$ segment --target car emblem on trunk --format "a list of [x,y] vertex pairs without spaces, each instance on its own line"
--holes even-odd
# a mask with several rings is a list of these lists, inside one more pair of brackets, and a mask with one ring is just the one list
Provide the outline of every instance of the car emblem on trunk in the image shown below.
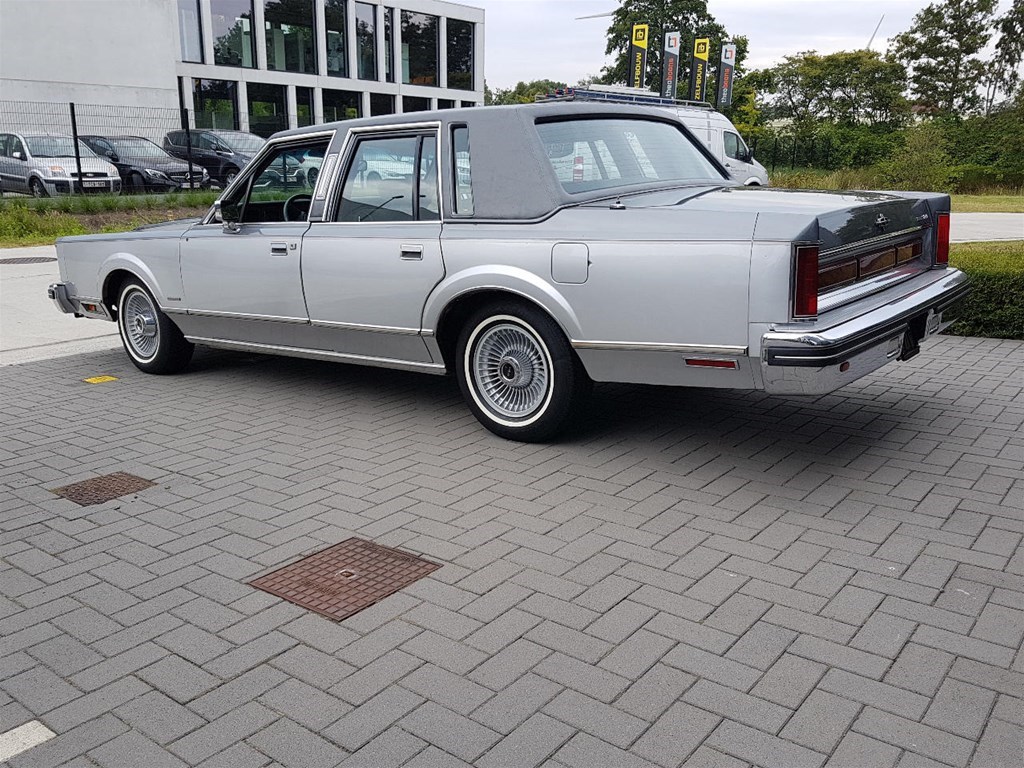
[[879,214],[875,220],[875,224],[878,228],[883,230],[889,224],[890,220],[883,214]]

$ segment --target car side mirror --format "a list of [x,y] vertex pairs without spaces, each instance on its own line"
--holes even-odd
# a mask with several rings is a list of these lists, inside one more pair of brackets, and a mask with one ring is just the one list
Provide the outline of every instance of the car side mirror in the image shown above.
[[213,222],[221,223],[224,232],[230,234],[234,234],[240,231],[241,227],[240,223],[233,218],[233,214],[236,213],[236,208],[232,205],[225,207],[221,200],[216,200],[213,204]]
[[114,162],[118,162],[119,160],[117,153],[111,150],[109,150],[104,153],[110,160]]
[[19,151],[15,151],[11,154],[14,159],[23,161],[26,159],[23,153]]

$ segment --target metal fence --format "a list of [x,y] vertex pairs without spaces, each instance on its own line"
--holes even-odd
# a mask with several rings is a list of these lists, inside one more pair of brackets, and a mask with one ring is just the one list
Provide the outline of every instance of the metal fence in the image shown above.
[[802,138],[794,136],[769,136],[764,138],[756,137],[750,142],[750,149],[760,162],[772,173],[778,168],[810,168],[833,169],[838,159],[830,138]]
[[[98,154],[80,140],[84,137],[138,137],[151,141],[159,147],[165,147],[165,137],[171,132],[185,131],[184,152],[180,159],[189,164],[189,179],[203,171],[193,159],[193,141],[192,132],[196,126],[189,110],[130,106],[113,106],[89,104],[12,101],[0,100],[0,134],[19,134],[24,136],[51,135],[70,137],[74,140],[75,179],[82,180],[82,156],[90,158]],[[14,148],[12,141],[0,141],[0,165],[10,161]],[[76,183],[68,185],[71,194],[87,191],[85,185]],[[9,195],[11,191],[11,184],[7,184]],[[0,195],[4,194],[2,185],[0,185]]]

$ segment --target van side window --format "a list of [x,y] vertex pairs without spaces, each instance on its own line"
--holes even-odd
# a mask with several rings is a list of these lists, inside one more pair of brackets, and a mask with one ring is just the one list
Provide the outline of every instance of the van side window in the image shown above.
[[730,158],[740,160],[742,153],[740,148],[742,143],[738,135],[731,132],[725,131],[723,134],[725,154]]

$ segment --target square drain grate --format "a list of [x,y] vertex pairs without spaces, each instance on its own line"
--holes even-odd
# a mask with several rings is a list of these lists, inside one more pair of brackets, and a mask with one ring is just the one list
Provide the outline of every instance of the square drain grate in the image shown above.
[[82,506],[86,506],[99,504],[152,487],[155,483],[140,477],[126,473],[120,472],[93,478],[70,485],[50,490],[55,494],[68,499]]
[[337,621],[342,620],[376,603],[438,569],[440,565],[402,551],[353,537],[251,581],[250,585]]

